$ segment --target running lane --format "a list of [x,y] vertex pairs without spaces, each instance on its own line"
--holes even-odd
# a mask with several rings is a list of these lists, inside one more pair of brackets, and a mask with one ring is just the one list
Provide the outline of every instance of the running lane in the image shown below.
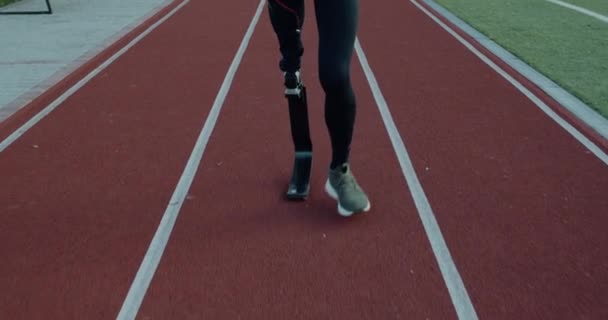
[[512,86],[411,3],[404,0],[380,0],[362,3],[360,40],[412,158],[421,181],[480,319],[608,319],[608,250],[608,234],[605,229],[608,222],[608,167]]
[[316,34],[314,14],[308,15],[304,35],[307,53],[304,63],[304,78],[309,87],[309,104],[315,151],[311,196],[307,202],[288,202],[283,199],[291,168],[292,152],[286,106],[278,63],[278,48],[265,9],[227,98],[191,189],[177,221],[163,257],[138,314],[139,319],[456,319],[455,313],[382,122],[357,59],[353,60],[354,84],[360,106],[352,160],[356,174],[372,199],[372,209],[369,214],[346,220],[338,216],[335,202],[327,197],[322,189],[330,156],[328,140],[323,117],[323,95],[317,79]]
[[[234,52],[245,29],[253,4],[244,3],[236,9],[228,2],[190,2],[67,100],[57,109],[0,154],[0,255],[2,259],[0,266],[0,319],[106,319],[115,318],[184,166]],[[217,10],[232,13],[218,18]]]

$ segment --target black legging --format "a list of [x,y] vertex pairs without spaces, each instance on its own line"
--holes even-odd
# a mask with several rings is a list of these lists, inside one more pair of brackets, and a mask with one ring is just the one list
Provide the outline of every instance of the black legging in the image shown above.
[[[357,29],[358,17],[358,0],[315,0],[315,9],[319,38],[319,70],[320,82],[325,93],[325,119],[332,143],[332,160],[329,167],[333,168],[348,161],[356,113],[356,102],[350,79],[350,66]],[[272,25],[279,41],[280,51],[282,56],[279,67],[283,71],[293,72],[301,68],[301,57],[304,51],[300,33],[304,20],[304,0],[269,0],[268,6]]]

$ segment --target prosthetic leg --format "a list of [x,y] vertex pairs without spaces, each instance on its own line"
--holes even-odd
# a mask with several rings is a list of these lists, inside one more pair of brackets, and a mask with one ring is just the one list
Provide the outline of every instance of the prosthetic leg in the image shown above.
[[303,54],[303,47],[301,37],[301,30],[303,25],[305,8],[303,0],[268,0],[269,13],[272,26],[277,36],[282,57],[279,66],[284,73],[285,79],[285,96],[288,102],[289,114],[291,131],[295,152],[292,175],[286,194],[287,198],[291,200],[302,200],[307,198],[310,188],[310,178],[312,162],[312,145],[310,136],[306,92],[306,88],[302,83],[300,77],[300,61]]
[[306,88],[301,81],[299,71],[293,73],[285,72],[285,96],[288,102],[289,114],[291,131],[295,154],[292,174],[286,195],[289,200],[303,200],[308,197],[310,189],[310,179],[312,163],[312,144],[310,136],[308,113],[307,103]]

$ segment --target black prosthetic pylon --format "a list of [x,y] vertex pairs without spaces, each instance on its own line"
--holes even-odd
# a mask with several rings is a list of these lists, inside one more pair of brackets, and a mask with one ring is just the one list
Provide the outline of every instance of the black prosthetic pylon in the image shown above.
[[306,87],[299,82],[297,90],[287,90],[285,95],[288,101],[290,124],[295,153],[292,174],[286,195],[289,200],[304,200],[308,197],[310,190],[310,179],[312,164],[312,144],[310,134],[307,102]]

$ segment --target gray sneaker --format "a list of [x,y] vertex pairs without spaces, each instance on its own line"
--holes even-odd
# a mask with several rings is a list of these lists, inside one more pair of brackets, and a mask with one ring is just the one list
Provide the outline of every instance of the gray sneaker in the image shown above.
[[338,211],[340,215],[348,217],[354,214],[352,213],[366,212],[370,210],[371,204],[366,195],[357,182],[351,171],[349,164],[345,164],[333,170],[329,170],[329,175],[325,187],[326,192],[334,199],[338,201]]

